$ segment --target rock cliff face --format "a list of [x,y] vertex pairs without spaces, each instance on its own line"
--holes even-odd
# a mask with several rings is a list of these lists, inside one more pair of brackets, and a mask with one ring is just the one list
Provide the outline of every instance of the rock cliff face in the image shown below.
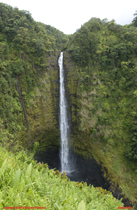
[[59,122],[59,77],[58,60],[60,53],[59,51],[50,51],[52,52],[47,52],[48,61],[47,68],[41,79],[40,79],[42,83],[42,89],[39,90],[40,95],[38,101],[39,99],[42,104],[42,106],[38,109],[41,110],[40,116],[43,120],[41,126],[41,122],[38,121],[38,127],[36,131],[35,129],[34,135],[34,139],[40,143],[39,147],[35,156],[37,160],[46,162],[53,168],[59,168],[60,166],[59,152],[60,146]]
[[[39,160],[45,159],[46,153],[48,150],[48,154],[53,151],[57,154],[57,160],[59,157],[60,142],[59,131],[59,75],[58,60],[60,52],[52,52],[47,52],[48,60],[47,69],[39,78],[40,82],[40,86],[35,91],[35,99],[33,102],[33,107],[36,105],[35,109],[33,108],[33,113],[31,107],[29,107],[28,112],[30,116],[30,120],[28,121],[33,121],[33,126],[29,129],[33,130],[31,140],[32,144],[34,139],[40,143],[40,145],[37,152],[36,157]],[[68,109],[67,111],[68,115],[68,119],[70,127],[70,139],[69,141],[72,152],[75,150],[75,141],[78,137],[77,136],[79,124],[78,111],[78,75],[77,68],[71,60],[71,56],[68,51],[64,51],[64,61],[65,83],[66,95],[68,103]],[[58,168],[59,164],[58,163],[53,166]],[[52,162],[48,159],[49,155],[47,156],[48,162]],[[35,121],[31,120],[35,118]]]
[[[32,107],[29,107],[28,111],[29,115],[28,117],[30,125],[31,135],[31,143],[37,140],[40,144],[35,157],[39,161],[43,161],[48,163],[50,168],[55,168],[60,169],[60,160],[59,155],[60,145],[59,122],[59,78],[58,59],[60,52],[48,52],[48,60],[47,69],[39,78],[41,85],[35,91],[35,98]],[[86,119],[81,117],[81,111],[83,108],[80,101],[84,100],[79,88],[79,72],[78,68],[72,61],[69,51],[64,51],[64,64],[65,80],[66,96],[68,103],[68,116],[70,128],[70,140],[71,154],[75,163],[76,161],[77,179],[75,176],[75,180],[86,181],[87,178],[88,183],[94,184],[96,186],[109,186],[108,182],[104,180],[103,175],[100,167],[93,157],[94,156],[92,151],[94,150],[91,143],[89,139],[89,132],[82,127],[82,122]],[[93,166],[93,168],[98,168],[96,172],[94,169],[90,175],[90,170]],[[95,177],[99,176],[98,181]],[[82,175],[78,177],[78,173]]]
[[[60,147],[59,120],[59,75],[58,60],[60,52],[47,52],[48,60],[47,69],[41,76],[40,80],[41,84],[39,88],[38,87],[36,93],[37,101],[36,108],[34,114],[36,115],[35,120],[35,124],[38,124],[35,127],[32,138],[39,142],[40,144],[39,148],[38,148],[36,156],[35,156],[37,160],[42,161],[42,160],[49,163],[49,166],[53,167],[60,168],[59,151]],[[77,77],[75,71],[73,72],[74,65],[70,58],[69,52],[65,51],[64,54],[64,63],[65,79],[65,83],[66,95],[68,103],[68,109],[67,111],[68,115],[68,119],[70,127],[71,136],[69,141],[72,152],[74,149],[74,143],[73,139],[75,131],[74,128],[78,126],[77,113],[77,94],[76,96],[77,90]],[[28,112],[28,113],[32,113],[31,112],[30,106]],[[38,112],[37,115],[35,112]],[[31,143],[33,142],[31,139]],[[34,107],[34,101],[33,104]],[[66,60],[66,65],[65,63]]]
[[[48,162],[50,167],[60,168],[59,151],[60,147],[59,124],[59,78],[58,59],[60,52],[54,52],[56,51],[47,53],[48,59],[47,70],[39,77],[40,83],[40,87],[37,87],[35,91],[35,99],[32,104],[31,108],[30,105],[28,111],[29,115],[28,117],[30,126],[31,134],[31,143],[38,141],[40,145],[35,156],[37,160],[42,161]],[[81,93],[79,87],[79,75],[78,68],[72,61],[70,52],[65,50],[64,55],[64,62],[65,82],[66,96],[68,104],[68,109],[67,111],[68,115],[68,119],[70,127],[70,138],[69,143],[71,148],[72,156],[73,154],[77,160],[75,162],[79,162],[74,153],[80,155],[84,158],[90,159],[93,158],[92,151],[90,144],[89,137],[89,133],[83,130],[82,130],[80,114],[81,107],[80,103],[82,99],[81,98]]]
[[73,63],[71,58],[71,54],[69,54],[69,51],[65,51],[67,52],[64,52],[64,67],[66,78],[66,86],[67,98],[69,106],[70,119],[71,131],[71,135],[73,144],[73,148],[75,152],[87,159],[92,158],[93,158],[91,146],[90,136],[91,132],[89,128],[90,126],[87,128],[86,124],[90,124],[93,123],[91,117],[87,116],[89,115],[89,107],[92,106],[92,102],[90,100],[90,95],[89,97],[87,96],[85,101],[85,92],[81,92],[80,87],[80,75],[79,73],[80,69]]
[[58,59],[60,52],[56,51],[50,51],[52,52],[47,52],[47,65],[46,69],[41,72],[37,72],[38,85],[35,86],[33,90],[30,94],[30,98],[28,100],[28,105],[26,108],[27,117],[29,126],[29,131],[27,134],[26,142],[29,141],[29,147],[32,147],[34,142],[38,142],[40,143],[39,150],[40,153],[45,152],[50,149],[59,149],[60,142],[59,137],[58,115],[59,103],[59,87],[58,68],[58,64],[57,66]]

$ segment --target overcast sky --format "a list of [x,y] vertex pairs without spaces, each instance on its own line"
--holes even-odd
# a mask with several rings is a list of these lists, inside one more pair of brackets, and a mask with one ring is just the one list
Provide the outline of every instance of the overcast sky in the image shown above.
[[123,25],[131,23],[134,17],[134,15],[133,15],[137,9],[137,0],[81,0],[32,0],[2,0],[1,2],[5,3],[12,6],[12,7],[16,7],[20,9],[21,10],[26,10],[30,12],[34,20],[37,21],[53,26],[66,34],[70,34],[75,33],[76,29],[80,28],[82,24],[83,24],[93,17],[96,17],[102,19],[106,18],[110,20],[114,19],[115,20],[117,24],[119,24]]

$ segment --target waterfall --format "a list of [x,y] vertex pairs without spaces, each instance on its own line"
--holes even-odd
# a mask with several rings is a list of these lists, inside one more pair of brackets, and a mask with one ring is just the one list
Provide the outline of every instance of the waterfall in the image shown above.
[[59,69],[60,87],[60,98],[59,105],[60,111],[59,124],[60,128],[61,144],[60,156],[61,164],[61,172],[71,173],[70,172],[71,169],[70,166],[69,147],[68,141],[69,135],[68,137],[69,131],[69,127],[67,115],[67,103],[65,95],[64,75],[63,62],[63,52],[61,52],[58,61]]

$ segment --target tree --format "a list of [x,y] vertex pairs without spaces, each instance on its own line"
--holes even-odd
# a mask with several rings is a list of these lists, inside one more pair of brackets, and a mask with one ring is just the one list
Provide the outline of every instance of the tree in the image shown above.
[[132,22],[135,27],[137,27],[137,10],[135,14],[134,12],[134,16],[136,16],[133,20]]

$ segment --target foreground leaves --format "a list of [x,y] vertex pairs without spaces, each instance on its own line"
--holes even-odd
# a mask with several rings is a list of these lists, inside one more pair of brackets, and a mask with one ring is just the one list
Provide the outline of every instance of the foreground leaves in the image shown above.
[[[6,151],[7,150],[0,149],[0,208],[7,207],[25,206],[32,207],[37,206],[42,207],[46,207],[46,209],[56,209],[65,210],[69,209],[88,210],[93,209],[112,210],[117,209],[118,206],[123,206],[122,202],[115,199],[110,192],[105,191],[105,193],[99,188],[94,188],[93,186],[89,186],[85,183],[78,183],[69,181],[67,177],[62,176],[58,171],[49,170],[47,165],[40,163],[36,164],[36,161],[32,160],[27,156],[25,152],[20,152],[15,155]],[[22,155],[26,155],[26,160],[22,161]]]

